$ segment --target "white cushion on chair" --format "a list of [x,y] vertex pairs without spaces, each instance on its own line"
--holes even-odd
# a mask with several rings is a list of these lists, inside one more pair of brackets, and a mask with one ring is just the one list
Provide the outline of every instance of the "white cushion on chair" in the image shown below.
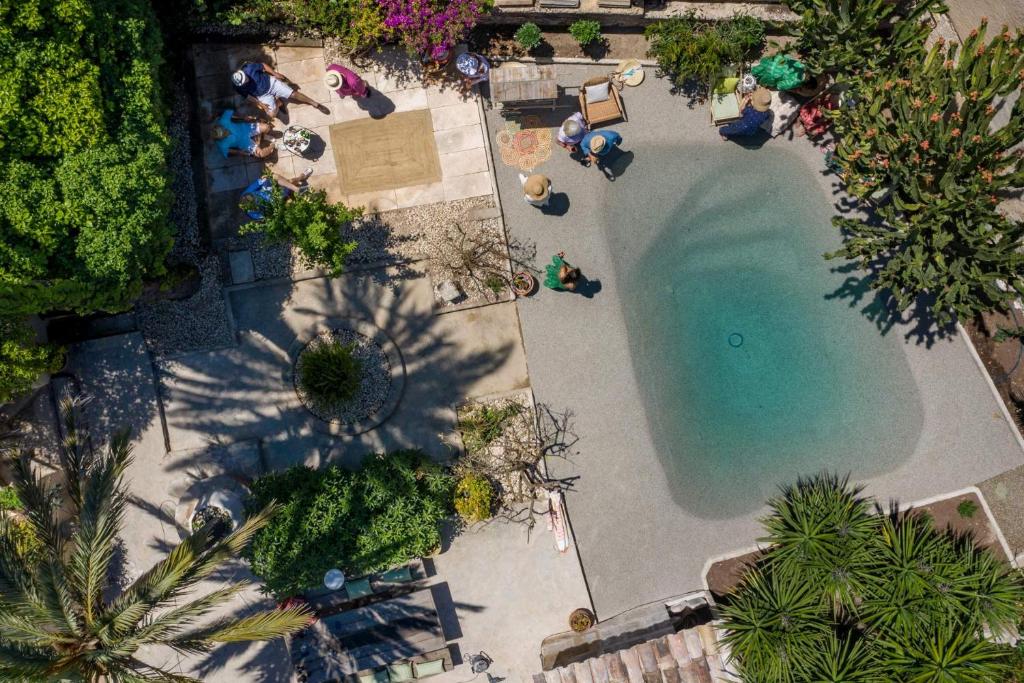
[[602,102],[609,100],[609,82],[605,82],[598,85],[593,85],[585,87],[585,99],[588,104]]

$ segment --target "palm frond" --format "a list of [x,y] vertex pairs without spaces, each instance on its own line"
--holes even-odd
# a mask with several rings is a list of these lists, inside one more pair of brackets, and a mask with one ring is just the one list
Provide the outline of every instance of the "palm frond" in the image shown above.
[[19,647],[8,643],[0,642],[0,680],[9,681],[43,681],[48,679],[47,673],[54,662],[52,651],[44,648],[33,648]]
[[82,498],[80,485],[85,477],[91,461],[91,444],[88,434],[80,428],[80,413],[89,400],[83,397],[66,394],[59,401],[58,410],[63,423],[63,434],[58,451],[60,468],[64,475],[66,493],[68,500],[76,510],[80,509]]
[[30,568],[15,542],[15,521],[8,516],[0,515],[0,603],[19,602],[34,590]]
[[208,626],[182,635],[167,642],[171,647],[190,649],[208,648],[214,643],[267,640],[286,636],[308,626],[313,617],[312,612],[304,606],[290,608],[269,610],[238,619],[224,619]]
[[66,540],[66,536],[61,525],[56,522],[54,498],[57,491],[56,487],[45,485],[42,478],[31,469],[28,459],[24,456],[14,459],[14,485],[19,498],[22,502],[25,517],[43,546],[43,553],[51,557],[58,557],[62,555]]

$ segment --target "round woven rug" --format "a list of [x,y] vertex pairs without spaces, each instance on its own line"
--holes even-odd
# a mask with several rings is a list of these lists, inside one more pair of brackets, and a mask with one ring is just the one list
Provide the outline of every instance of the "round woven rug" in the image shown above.
[[551,128],[544,126],[540,118],[535,116],[523,116],[520,122],[511,121],[506,123],[505,129],[498,132],[496,138],[503,163],[524,171],[530,171],[549,159],[552,152],[552,133]]

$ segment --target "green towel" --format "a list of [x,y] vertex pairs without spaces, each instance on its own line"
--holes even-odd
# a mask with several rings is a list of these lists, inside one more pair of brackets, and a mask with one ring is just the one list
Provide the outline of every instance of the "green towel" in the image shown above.
[[544,281],[545,286],[552,289],[565,289],[558,276],[562,266],[567,264],[561,256],[556,255],[552,257],[552,263],[546,266],[546,277]]
[[759,85],[780,90],[786,90],[798,87],[805,81],[805,69],[804,65],[792,57],[785,55],[776,55],[772,57],[765,57],[755,66],[751,70]]

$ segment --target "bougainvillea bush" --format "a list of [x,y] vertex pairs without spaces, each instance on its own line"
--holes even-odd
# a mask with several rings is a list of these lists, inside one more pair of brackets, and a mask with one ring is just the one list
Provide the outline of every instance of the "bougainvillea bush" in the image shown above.
[[386,13],[384,23],[392,37],[414,54],[436,60],[444,60],[449,55],[451,50],[476,24],[481,16],[489,12],[492,6],[492,0],[376,0]]

